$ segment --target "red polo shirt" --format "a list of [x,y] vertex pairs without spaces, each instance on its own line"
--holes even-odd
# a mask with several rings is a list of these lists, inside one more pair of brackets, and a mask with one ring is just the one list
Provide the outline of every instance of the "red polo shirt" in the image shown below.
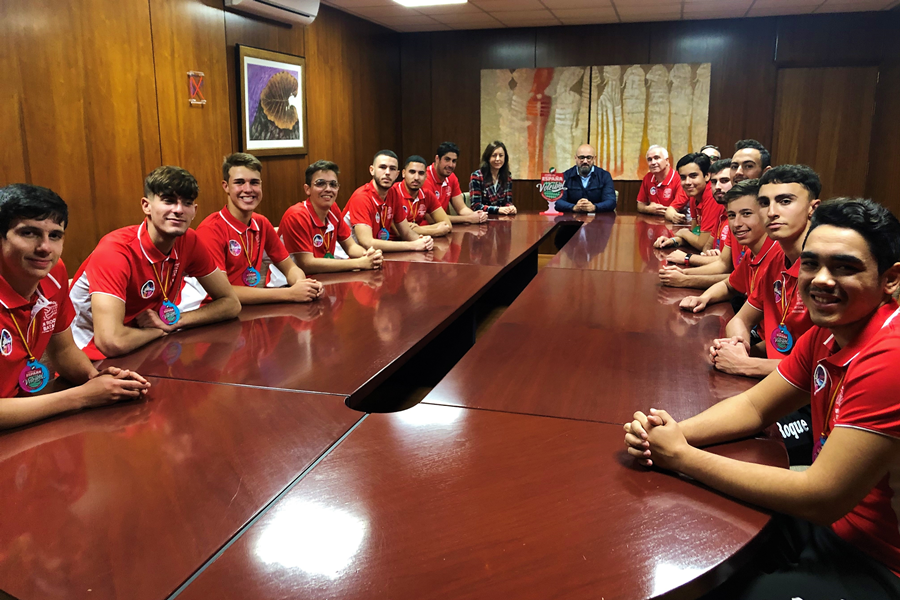
[[[838,427],[853,428],[896,439],[900,438],[900,405],[896,401],[900,378],[896,367],[900,362],[900,308],[892,300],[874,312],[863,330],[844,348],[839,348],[829,330],[814,326],[798,341],[792,354],[778,366],[779,375],[797,388],[811,394],[812,434],[817,443],[812,456],[817,456],[824,433]],[[860,503],[831,526],[837,535],[890,568],[900,576],[900,471],[896,462],[888,466],[888,474],[870,490]]]
[[728,285],[741,294],[749,295],[755,290],[759,274],[767,270],[771,262],[783,261],[783,253],[780,245],[766,235],[764,244],[759,254],[753,255],[748,251],[738,266],[729,276]]
[[340,211],[336,204],[332,204],[324,222],[319,218],[309,200],[290,206],[283,216],[279,228],[279,233],[289,253],[311,253],[316,258],[325,258],[326,252],[333,256],[338,241],[343,241],[351,237],[350,226],[342,220]]
[[[730,229],[727,214],[725,210],[722,210],[719,214],[719,218],[716,224],[713,235],[713,244],[712,248],[721,251],[727,246],[730,238]],[[738,263],[736,262],[732,265],[736,268]]]
[[781,352],[775,346],[771,337],[779,326],[783,322],[791,336],[795,346],[800,336],[813,326],[798,290],[798,276],[800,265],[800,259],[795,260],[789,267],[785,265],[786,260],[782,254],[782,260],[771,260],[765,270],[759,272],[756,287],[746,300],[752,307],[763,312],[763,318],[767,356],[770,359],[782,359],[788,356],[792,350]]
[[426,179],[421,190],[431,199],[432,198],[447,212],[451,199],[462,194],[456,174],[452,172],[447,178],[443,180],[436,174],[433,163],[426,168]]
[[[699,199],[685,195],[673,201],[671,205],[675,210],[682,211],[685,205],[690,205],[690,217],[696,221],[700,228],[700,232],[706,232],[712,234],[716,231],[720,220],[720,215],[725,214],[725,207],[715,201],[711,186],[708,183]],[[727,225],[727,217],[725,219]]]
[[425,215],[432,213],[442,206],[433,194],[426,194],[423,189],[420,189],[415,196],[409,191],[404,181],[399,181],[388,191],[388,196],[394,196],[394,201],[396,205],[400,207],[400,211],[409,222],[421,225],[429,225]]
[[681,186],[680,176],[675,170],[670,168],[669,173],[661,183],[657,181],[653,173],[647,173],[644,177],[637,198],[637,202],[647,204],[654,202],[667,207],[671,205],[675,202],[682,206],[686,205],[688,201],[687,196]]
[[[248,267],[252,266],[261,274],[258,287],[264,286],[263,258],[265,253],[275,263],[280,263],[289,256],[270,221],[262,215],[253,214],[249,225],[245,225],[234,217],[226,207],[204,219],[197,228],[197,234],[212,256],[217,267],[227,273],[230,283],[235,286],[245,286],[243,276]],[[211,299],[207,296],[205,303]]]
[[28,344],[34,357],[40,361],[53,334],[64,332],[71,325],[75,313],[71,302],[68,297],[68,275],[64,262],[60,260],[40,282],[37,289],[30,299],[25,299],[12,289],[4,278],[0,276],[0,324],[0,363],[3,367],[0,373],[0,398],[14,397],[20,391],[18,379],[29,358],[16,326],[17,323]]
[[395,199],[389,193],[383,200],[378,194],[374,185],[371,181],[356,190],[351,196],[343,212],[343,219],[352,231],[354,226],[360,224],[371,227],[373,235],[377,238],[382,228],[387,229],[390,233],[390,224],[399,223],[405,218],[395,203]]
[[124,324],[130,327],[138,314],[147,309],[159,310],[164,300],[161,286],[165,288],[169,301],[179,305],[185,275],[201,278],[209,275],[217,269],[214,259],[195,231],[191,229],[176,239],[173,249],[168,256],[159,251],[150,239],[145,222],[119,229],[104,236],[76,273],[70,294],[76,313],[72,328],[76,344],[93,360],[105,358],[95,347],[91,301],[91,296],[96,293],[113,296],[125,302]]
[[729,230],[727,239],[725,245],[731,248],[731,255],[734,269],[737,269],[748,250],[746,246],[741,245],[732,231],[729,225]]

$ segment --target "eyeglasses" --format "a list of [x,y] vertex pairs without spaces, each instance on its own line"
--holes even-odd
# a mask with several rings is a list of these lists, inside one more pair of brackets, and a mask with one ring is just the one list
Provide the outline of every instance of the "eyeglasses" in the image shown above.
[[333,190],[338,190],[340,186],[339,182],[335,180],[327,180],[319,179],[313,182],[313,186],[320,189],[323,189],[327,187]]
[[578,155],[575,157],[579,160],[593,160],[595,156],[591,155]]

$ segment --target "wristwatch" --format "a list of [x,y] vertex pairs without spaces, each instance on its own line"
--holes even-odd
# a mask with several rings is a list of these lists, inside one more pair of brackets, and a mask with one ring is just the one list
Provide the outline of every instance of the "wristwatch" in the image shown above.
[[686,267],[690,267],[690,260],[692,256],[692,254],[688,253],[686,253],[684,260],[684,266]]

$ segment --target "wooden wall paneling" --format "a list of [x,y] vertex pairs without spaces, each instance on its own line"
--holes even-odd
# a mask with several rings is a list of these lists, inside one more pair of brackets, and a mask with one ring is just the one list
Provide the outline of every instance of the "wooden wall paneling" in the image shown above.
[[16,48],[27,47],[22,43],[27,29],[24,20],[28,13],[20,8],[23,2],[1,2],[0,7],[0,70],[4,75],[4,81],[0,89],[0,138],[3,142],[0,146],[0,187],[13,183],[30,183],[29,155],[24,132],[24,112],[22,91],[23,87],[21,79]]
[[[162,163],[181,166],[193,174],[200,185],[199,207],[194,227],[207,215],[221,207],[221,160],[237,146],[232,143],[232,132],[226,52],[225,13],[219,0],[150,0],[150,7],[157,86]],[[204,95],[208,103],[199,109],[189,104],[187,72],[192,70],[204,72]]]
[[[306,56],[306,26],[292,26],[225,11],[225,52],[227,63],[231,134],[234,152],[240,148],[240,132],[239,128],[240,110],[238,103],[239,86],[236,57],[236,44],[240,44],[300,56]],[[304,173],[309,161],[307,155],[286,155],[259,158],[263,164],[263,200],[258,209],[259,213],[265,215],[277,226],[287,208],[303,198]],[[313,98],[307,89],[307,108],[308,112]],[[219,192],[220,204],[225,202],[224,192]]]
[[896,33],[900,28],[900,14],[896,11],[874,12],[812,15],[782,17],[777,20],[777,44],[776,61],[779,67],[824,67],[869,65],[878,64],[884,56],[890,53],[896,44]]
[[52,188],[65,199],[71,210],[64,260],[72,273],[104,233],[135,220],[145,164],[158,162],[159,148],[148,5],[134,0],[123,2],[92,0],[75,4],[47,0],[39,2],[12,2],[3,23],[13,29],[3,34],[10,51],[12,92],[11,117],[19,132],[11,135],[10,151],[18,153],[7,176]]
[[872,131],[871,145],[868,153],[869,165],[865,195],[890,208],[894,214],[900,216],[900,195],[895,182],[897,165],[900,161],[900,86],[900,62],[885,62],[880,69]]
[[[729,157],[736,141],[746,138],[755,138],[771,149],[777,71],[772,61],[775,49],[775,19],[762,19],[722,20],[657,23],[649,24],[651,44],[650,63],[711,62],[710,101],[708,127],[708,142],[716,145]],[[681,157],[672,157],[673,165]]]
[[643,64],[650,61],[650,29],[647,24],[629,23],[612,25],[595,25],[537,28],[536,33],[536,46],[535,55],[537,67]]
[[401,153],[404,157],[414,154],[420,154],[427,160],[432,160],[436,146],[432,133],[432,33],[414,33],[400,36],[401,126],[402,132]]
[[779,70],[773,153],[784,164],[807,164],[819,173],[823,183],[822,198],[845,195],[861,196],[865,191],[877,72],[876,67],[843,67],[839,68],[792,68]]

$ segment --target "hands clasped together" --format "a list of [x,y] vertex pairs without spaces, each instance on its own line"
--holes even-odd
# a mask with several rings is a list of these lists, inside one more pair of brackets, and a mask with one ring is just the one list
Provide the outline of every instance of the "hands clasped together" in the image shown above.
[[638,459],[639,463],[647,467],[656,466],[665,469],[677,471],[685,454],[691,449],[678,423],[665,411],[651,408],[649,416],[639,411],[634,414],[634,421],[624,424],[625,438],[625,443],[628,453]]

